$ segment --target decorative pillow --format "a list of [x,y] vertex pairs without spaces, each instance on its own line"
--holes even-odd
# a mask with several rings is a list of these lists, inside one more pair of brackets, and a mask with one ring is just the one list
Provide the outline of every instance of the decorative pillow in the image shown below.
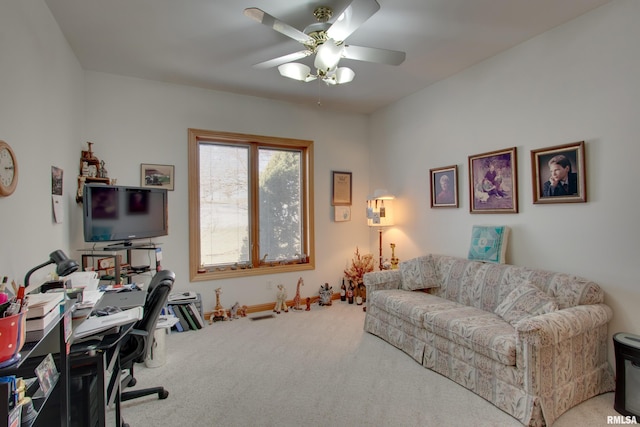
[[545,293],[529,281],[525,281],[508,294],[504,301],[496,308],[494,312],[514,327],[521,320],[530,317],[551,312],[558,310],[558,305],[554,298]]
[[472,230],[471,243],[468,258],[470,260],[480,261],[504,264],[505,260],[509,230],[507,226],[482,226],[474,225]]
[[402,289],[407,290],[414,290],[439,287],[440,285],[436,275],[432,256],[428,255],[401,262],[399,264],[402,277]]

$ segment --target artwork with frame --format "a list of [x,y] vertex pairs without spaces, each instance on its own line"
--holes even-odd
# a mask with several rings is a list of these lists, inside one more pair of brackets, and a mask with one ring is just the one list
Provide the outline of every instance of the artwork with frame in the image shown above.
[[431,176],[431,208],[458,208],[458,166],[456,165],[439,168],[431,169],[430,168],[429,173]]
[[533,204],[560,203],[583,203],[587,201],[586,188],[585,147],[584,141],[538,149],[531,151],[533,198]]
[[517,162],[516,147],[469,156],[468,160],[469,168],[469,179],[470,213],[518,213],[517,180]]
[[337,222],[341,222],[350,221],[351,219],[351,207],[349,206],[337,206],[335,207],[334,208],[334,221]]
[[174,190],[174,165],[145,164],[141,164],[141,187],[154,188],[163,188],[171,191]]
[[352,203],[352,172],[346,172],[332,171],[332,197],[331,202],[332,206],[350,206]]

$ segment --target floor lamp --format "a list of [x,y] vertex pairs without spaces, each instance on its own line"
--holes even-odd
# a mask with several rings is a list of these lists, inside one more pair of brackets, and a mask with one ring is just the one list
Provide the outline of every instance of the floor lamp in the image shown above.
[[367,201],[367,215],[368,225],[371,227],[378,227],[379,237],[379,269],[383,271],[383,255],[382,234],[383,228],[394,225],[393,214],[393,201],[395,197],[385,190],[375,190],[374,195],[369,197]]

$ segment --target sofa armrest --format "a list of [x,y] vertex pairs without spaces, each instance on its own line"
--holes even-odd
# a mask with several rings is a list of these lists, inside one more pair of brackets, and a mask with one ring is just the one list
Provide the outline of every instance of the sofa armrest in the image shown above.
[[364,274],[363,281],[366,287],[367,295],[377,290],[390,289],[400,289],[402,282],[402,276],[399,270],[387,270],[383,271],[371,272]]
[[551,425],[557,417],[574,405],[595,395],[614,390],[613,372],[608,361],[608,323],[612,317],[612,310],[604,304],[576,306],[537,316],[519,322],[516,326],[516,335],[517,345],[516,364],[523,373],[524,389],[526,393],[539,397],[542,411],[547,425]]
[[518,339],[531,345],[542,346],[557,345],[566,340],[593,330],[602,325],[606,325],[612,319],[612,310],[607,306],[603,304],[596,304],[592,305],[582,305],[568,308],[537,316],[519,322],[516,326]]

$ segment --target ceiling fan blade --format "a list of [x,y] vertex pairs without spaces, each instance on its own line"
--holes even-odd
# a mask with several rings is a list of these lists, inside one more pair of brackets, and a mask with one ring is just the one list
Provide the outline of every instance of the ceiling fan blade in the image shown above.
[[376,0],[354,0],[340,15],[339,14],[337,19],[327,31],[327,36],[337,41],[343,41],[381,8]]
[[303,50],[266,61],[259,63],[254,65],[254,68],[265,69],[275,67],[285,63],[292,62],[310,55],[312,52],[309,50]]
[[406,56],[405,52],[383,49],[349,45],[345,45],[343,53],[343,57],[349,59],[393,65],[399,65],[405,60]]
[[301,31],[281,21],[258,8],[247,8],[243,11],[246,16],[287,36],[303,44],[309,43],[313,43],[313,39]]

